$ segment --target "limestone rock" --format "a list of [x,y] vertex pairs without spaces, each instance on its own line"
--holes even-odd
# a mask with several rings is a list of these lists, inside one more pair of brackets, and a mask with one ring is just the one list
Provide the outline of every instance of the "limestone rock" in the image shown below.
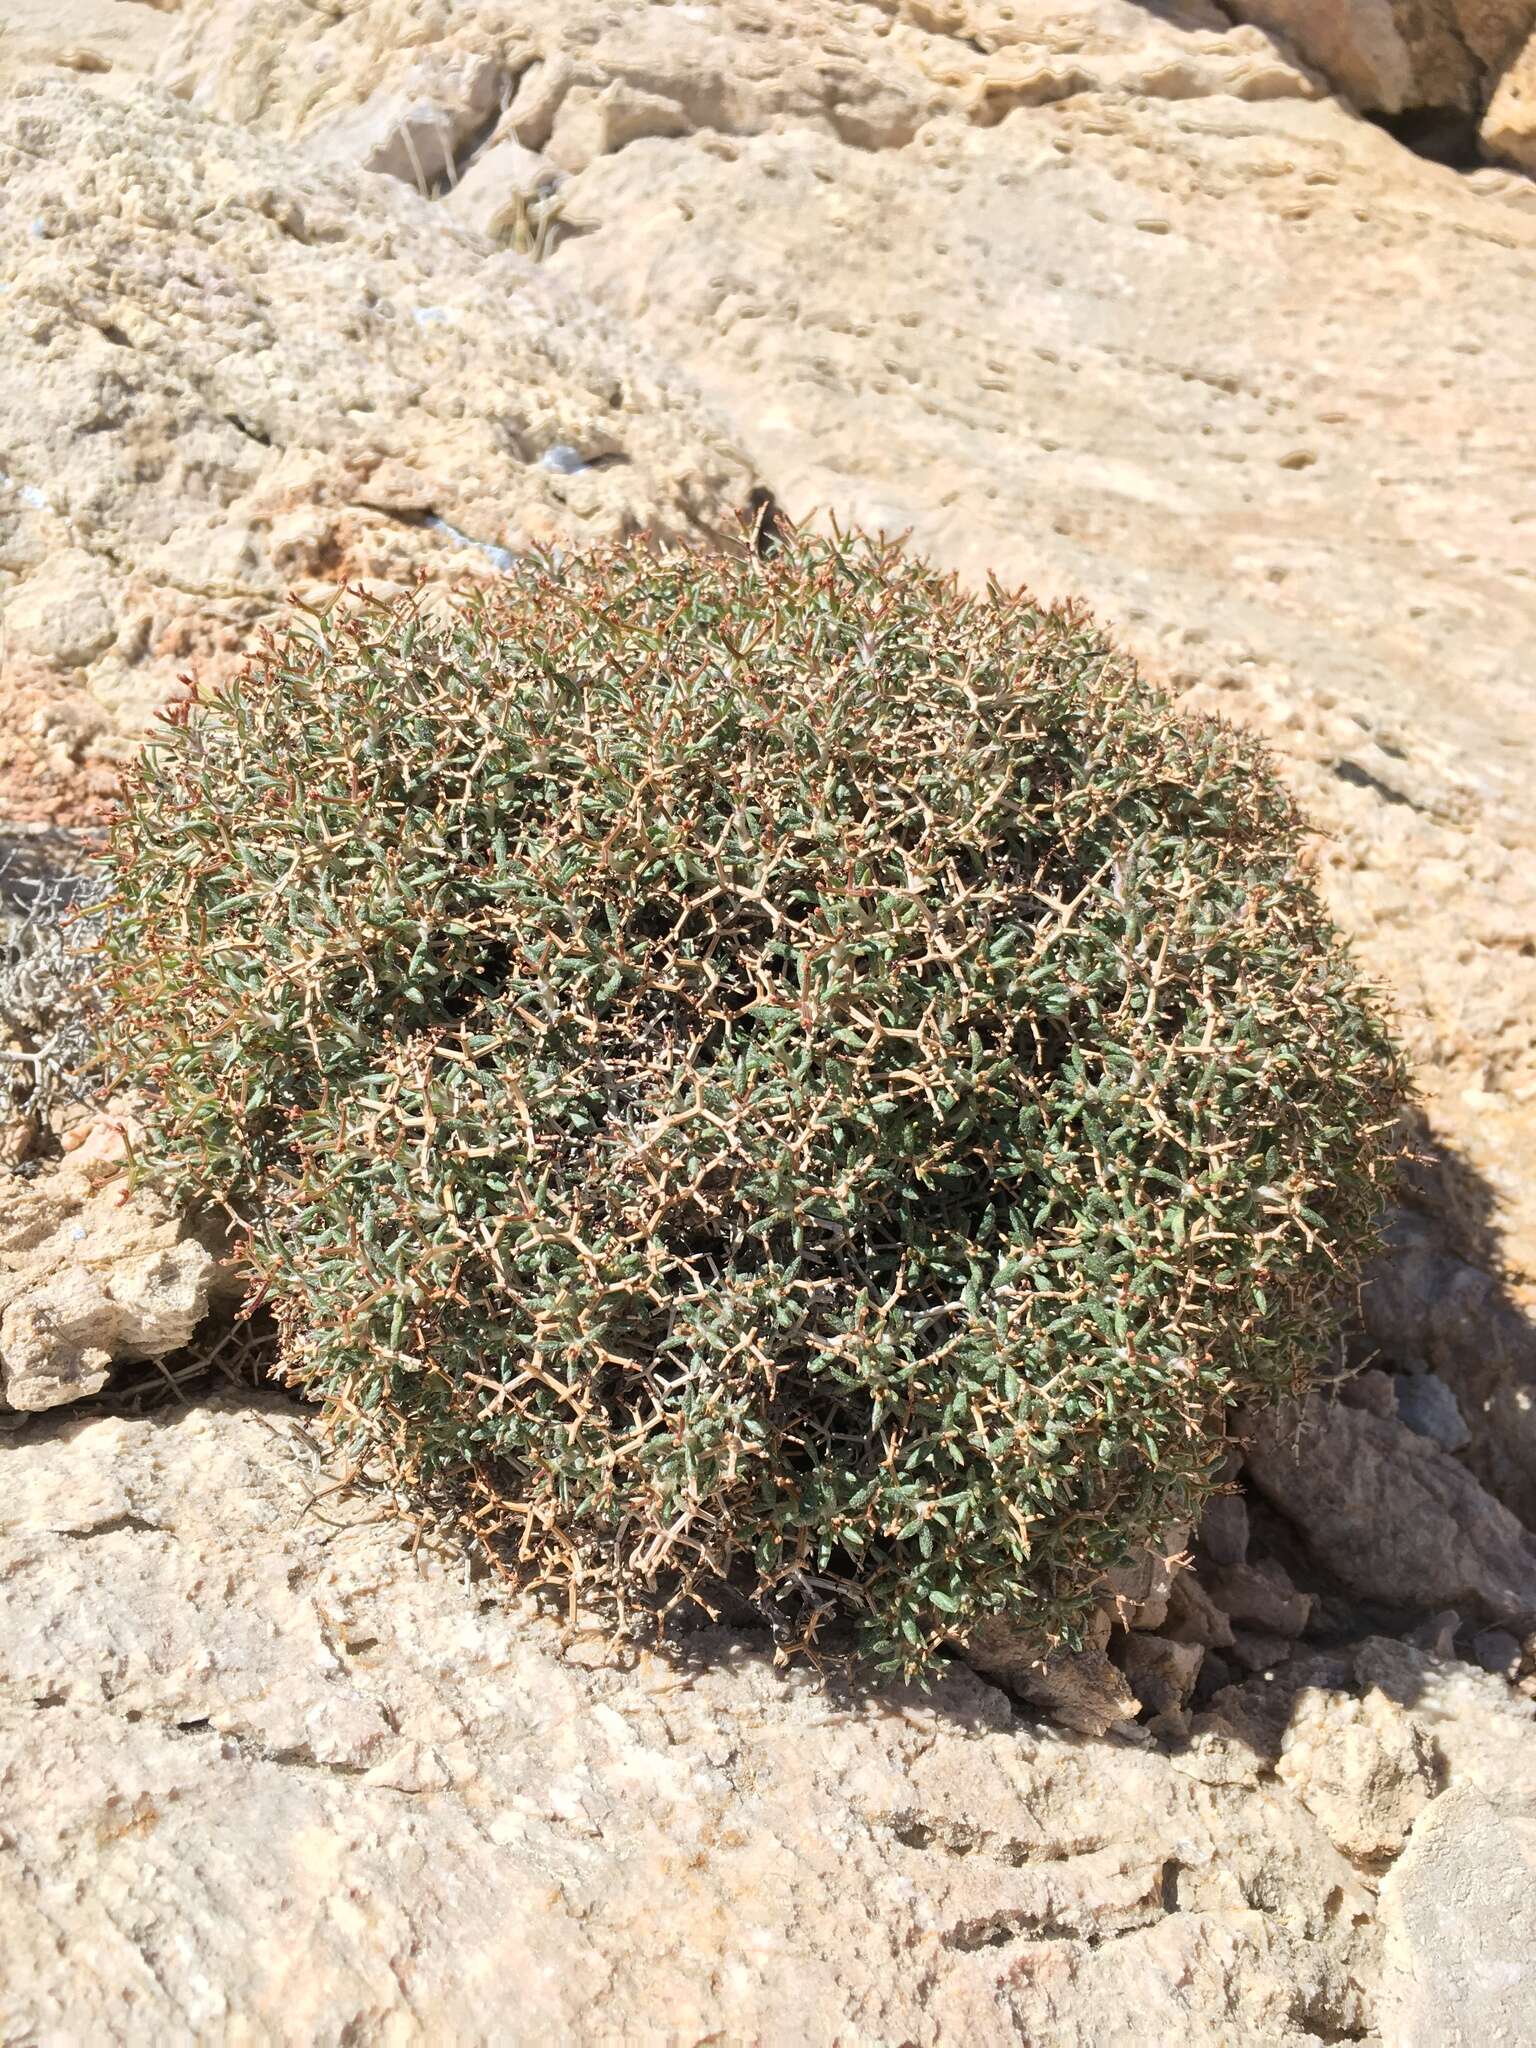
[[1296,1645],[1291,1637],[1246,1628],[1234,1628],[1228,1656],[1246,1671],[1269,1674],[1291,1657]]
[[0,1316],[0,1369],[4,1399],[14,1409],[35,1412],[100,1392],[115,1360],[163,1357],[186,1344],[207,1311],[212,1255],[195,1241],[181,1241],[151,1256],[116,1260],[103,1272],[79,1261],[16,1294]]
[[943,112],[990,127],[1016,110],[1083,93],[1184,99],[1223,94],[1246,100],[1314,96],[1320,84],[1256,28],[1236,26],[1209,4],[1149,11],[1130,0],[1055,0],[1022,6],[972,0],[951,13],[902,5],[853,14],[837,0],[780,0],[769,15],[758,0],[724,0],[719,6],[634,9],[620,0],[518,0],[518,5],[435,5],[432,0],[362,0],[343,15],[322,16],[292,0],[188,0],[159,68],[160,78],[198,107],[311,144],[364,105],[409,105],[421,65],[477,58],[497,61],[514,84],[506,130],[533,151],[550,148],[573,168],[652,136],[747,136],[793,127],[816,130],[866,152],[905,149],[927,119]]
[[1205,1589],[1199,1573],[1185,1572],[1176,1576],[1170,1589],[1169,1612],[1163,1633],[1172,1641],[1197,1645],[1208,1650],[1231,1647],[1233,1640],[1233,1629],[1229,1618]]
[[1490,76],[1496,77],[1510,65],[1536,30],[1536,0],[1450,0],[1452,17],[1458,33]]
[[12,1183],[5,1191],[0,1221],[0,1407],[36,1412],[99,1393],[117,1361],[164,1357],[187,1344],[206,1312],[217,1269],[213,1254],[187,1232],[185,1222],[148,1189],[132,1192],[113,1161],[104,1179],[97,1151],[83,1146],[63,1164],[31,1182]]
[[1452,1251],[1444,1224],[1418,1211],[1403,1210],[1389,1223],[1387,1252],[1374,1268],[1361,1302],[1366,1329],[1383,1350],[1409,1373],[1431,1368],[1450,1388],[1469,1433],[1466,1461],[1483,1483],[1528,1524],[1536,1524],[1536,1321],[1502,1281]]
[[1342,1851],[1356,1861],[1371,1863],[1397,1855],[1419,1815],[1440,1790],[1438,1758],[1431,1740],[1402,1706],[1376,1690],[1357,1698],[1304,1688],[1295,1696],[1276,1767],[1278,1776],[1297,1796]]
[[1240,1565],[1246,1562],[1249,1537],[1249,1519],[1247,1503],[1240,1493],[1216,1495],[1206,1506],[1199,1525],[1198,1545],[1205,1557],[1218,1566]]
[[1232,0],[1232,11],[1242,19],[1276,32],[1353,104],[1363,110],[1396,113],[1415,106],[1472,108],[1478,97],[1479,68],[1459,35],[1447,0],[1279,0]]
[[[1416,109],[1478,113],[1518,66],[1521,47],[1536,29],[1536,7],[1531,0],[1228,0],[1231,13],[1274,33],[1357,107],[1393,115]],[[1494,155],[1502,153],[1485,126],[1484,137]]]
[[510,239],[519,222],[528,222],[532,205],[562,182],[558,168],[549,160],[508,136],[497,142],[478,158],[443,202],[445,210],[459,222],[495,242]]
[[1153,1715],[1167,1715],[1185,1708],[1193,1691],[1205,1653],[1199,1645],[1181,1643],[1156,1635],[1134,1632],[1127,1636],[1120,1648],[1120,1661],[1128,1684],[1143,1708]]
[[1326,1402],[1314,1394],[1303,1404],[1248,1418],[1245,1425],[1247,1474],[1259,1491],[1300,1529],[1312,1553],[1355,1595],[1404,1609],[1454,1607],[1463,1614],[1493,1620],[1536,1614],[1536,1539],[1453,1458],[1397,1421]]
[[[119,106],[77,83],[43,80],[0,102],[0,356],[0,609],[6,614],[0,755],[8,802],[38,816],[70,800],[80,749],[119,756],[189,667],[213,682],[289,592],[318,597],[349,578],[389,591],[424,573],[439,583],[496,573],[506,549],[567,537],[649,528],[660,536],[730,530],[752,487],[748,469],[686,381],[512,250],[496,254],[394,179],[299,164],[266,141],[219,125],[148,89]],[[34,735],[37,703],[63,693],[93,709],[99,738],[78,739],[57,766]],[[413,471],[420,491],[410,512],[369,504],[371,478],[392,465]],[[587,464],[565,475],[539,462],[551,445],[577,448]]]
[[317,133],[317,145],[326,153],[406,183],[425,196],[457,182],[463,162],[504,111],[511,87],[507,71],[493,58],[469,51],[429,55],[411,68],[397,90],[373,95],[351,114]]
[[1278,1764],[1296,1704],[1309,1689],[1333,1697],[1357,1698],[1377,1693],[1403,1709],[1436,1757],[1440,1787],[1469,1784],[1494,1797],[1502,1785],[1511,1810],[1536,1811],[1536,1720],[1530,1704],[1502,1680],[1464,1662],[1440,1656],[1402,1640],[1373,1636],[1331,1650],[1301,1650],[1270,1679],[1249,1679],[1216,1695],[1207,1725],[1244,1744],[1260,1766]]
[[1172,1585],[1179,1572],[1179,1567],[1189,1535],[1187,1526],[1170,1528],[1157,1544],[1145,1546],[1125,1564],[1106,1575],[1105,1594],[1118,1622],[1128,1629],[1157,1630],[1167,1618]]
[[1513,1679],[1517,1675],[1522,1659],[1522,1645],[1516,1637],[1505,1630],[1490,1629],[1479,1632],[1473,1639],[1471,1646],[1473,1657],[1482,1669]]
[[1536,175],[1536,29],[1532,30],[1531,38],[1503,76],[1491,100],[1480,131],[1483,145],[1490,156]]
[[1381,1910],[1387,1962],[1383,2001],[1386,2035],[1396,2048],[1446,2048],[1448,2044],[1527,2040],[1536,2028],[1536,1992],[1530,1960],[1536,1949],[1536,1814],[1511,1811],[1505,1802],[1471,1786],[1449,1791],[1419,1820],[1405,1850],[1382,1883]]
[[635,141],[649,136],[674,137],[691,132],[692,125],[681,103],[664,94],[644,91],[617,78],[600,87],[576,86],[563,97],[545,152],[558,167],[570,172],[578,171],[599,157],[610,154]]
[[1098,1609],[1085,1630],[1083,1647],[1078,1651],[1061,1650],[1042,1654],[1037,1643],[1001,1618],[980,1623],[964,1644],[962,1654],[970,1667],[1038,1707],[1064,1727],[1096,1737],[1136,1717],[1141,1704],[1130,1691],[1123,1674],[1106,1653],[1112,1626],[1109,1610]]
[[111,647],[117,636],[117,622],[111,598],[111,582],[103,564],[81,547],[65,547],[52,554],[37,572],[28,577],[8,603],[5,615],[7,630],[32,657],[54,670],[72,671],[84,668]]
[[13,1452],[0,1509],[0,1910],[7,1934],[0,2028],[8,2038],[500,2039],[515,1986],[517,2032],[530,2038],[586,2039],[601,1985],[601,2031],[641,2039],[665,2013],[668,2035],[828,2044],[843,2039],[1091,2044],[1123,2038],[1129,2012],[1142,2038],[1234,2036],[1284,2044],[1368,2030],[1378,1957],[1371,1896],[1307,1812],[1239,1773],[1212,1783],[1152,1749],[1100,1743],[1017,1721],[1002,1693],[959,1665],[931,1693],[851,1692],[773,1669],[767,1645],[716,1630],[666,1656],[565,1629],[426,1547],[318,1460],[296,1412],[274,1399],[134,1419],[34,1420]]

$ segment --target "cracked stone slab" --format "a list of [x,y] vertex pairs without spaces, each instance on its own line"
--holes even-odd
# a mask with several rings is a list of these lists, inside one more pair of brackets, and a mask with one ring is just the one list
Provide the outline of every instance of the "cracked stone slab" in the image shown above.
[[1116,2041],[1131,2010],[1163,2037],[1298,2042],[1368,2027],[1378,1962],[1372,1896],[1300,1802],[1277,1800],[1256,1757],[1207,1781],[1153,1748],[1076,1737],[1017,1714],[1003,1693],[958,1664],[931,1692],[853,1692],[774,1668],[759,1640],[715,1630],[672,1657],[561,1627],[412,1540],[368,1495],[339,1489],[292,1407],[258,1399],[141,1418],[37,1418],[12,1450],[0,1510],[0,1915],[8,1934],[0,2038],[504,2041],[512,1985],[520,2039],[729,2039],[776,2043]]

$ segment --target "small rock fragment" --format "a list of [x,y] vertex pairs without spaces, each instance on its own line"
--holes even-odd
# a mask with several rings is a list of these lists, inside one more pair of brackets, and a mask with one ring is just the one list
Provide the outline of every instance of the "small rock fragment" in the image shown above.
[[575,81],[575,68],[567,57],[558,53],[532,64],[521,78],[509,112],[501,125],[506,133],[531,152],[542,152],[549,140],[560,106]]
[[1249,1514],[1246,1501],[1240,1493],[1217,1495],[1207,1504],[1199,1528],[1198,1543],[1207,1558],[1216,1566],[1234,1566],[1245,1564],[1249,1537]]
[[1193,1572],[1183,1572],[1176,1577],[1170,1590],[1168,1615],[1163,1631],[1168,1638],[1176,1642],[1197,1644],[1207,1649],[1230,1647],[1233,1640],[1232,1624],[1226,1613],[1216,1605]]
[[1231,1654],[1235,1660],[1252,1672],[1267,1672],[1291,1658],[1296,1646],[1292,1638],[1243,1629],[1234,1630]]
[[1237,1564],[1210,1571],[1202,1581],[1214,1602],[1235,1622],[1273,1635],[1295,1637],[1305,1630],[1313,1605],[1311,1596],[1296,1589],[1282,1566],[1272,1558],[1253,1564]]
[[526,148],[510,134],[474,161],[459,184],[442,202],[447,213],[469,227],[497,241],[509,235],[520,223],[532,225],[531,207],[547,192],[563,181],[563,173],[540,154]]
[[682,106],[675,100],[616,79],[599,88],[576,84],[563,97],[545,149],[550,159],[564,171],[578,172],[597,159],[614,153],[632,142],[655,136],[674,138],[689,133],[691,125]]
[[1472,1639],[1471,1648],[1473,1660],[1484,1670],[1513,1680],[1518,1676],[1522,1658],[1522,1647],[1519,1639],[1506,1630],[1493,1628],[1482,1631]]
[[1404,1640],[1440,1662],[1455,1656],[1455,1638],[1461,1626],[1461,1617],[1454,1609],[1446,1609],[1418,1624],[1406,1634]]
[[61,67],[85,74],[104,74],[112,69],[112,61],[90,46],[72,45],[57,52],[55,62]]
[[1110,1614],[1100,1609],[1085,1629],[1083,1650],[1041,1653],[1037,1642],[1000,1617],[980,1624],[963,1647],[962,1654],[973,1669],[1035,1705],[1064,1727],[1086,1734],[1101,1736],[1119,1724],[1133,1721],[1141,1704],[1131,1693],[1120,1670],[1104,1652],[1111,1628]]
[[1440,1788],[1434,1745],[1401,1706],[1374,1688],[1359,1699],[1308,1687],[1296,1695],[1282,1740],[1277,1772],[1347,1856],[1366,1862],[1397,1854],[1420,1814]]
[[1176,1560],[1181,1557],[1190,1532],[1185,1525],[1168,1531],[1157,1545],[1147,1544],[1129,1560],[1106,1575],[1105,1583],[1118,1619],[1124,1627],[1143,1630],[1160,1628],[1166,1619],[1172,1582],[1177,1574]]
[[1165,1637],[1142,1633],[1130,1633],[1120,1648],[1120,1662],[1129,1684],[1144,1708],[1159,1716],[1181,1711],[1190,1700],[1206,1652],[1200,1645],[1177,1643]]
[[1446,1451],[1454,1453],[1464,1449],[1471,1440],[1471,1433],[1452,1390],[1437,1374],[1427,1372],[1417,1375],[1405,1375],[1396,1380],[1396,1411],[1399,1419],[1411,1429],[1437,1443]]

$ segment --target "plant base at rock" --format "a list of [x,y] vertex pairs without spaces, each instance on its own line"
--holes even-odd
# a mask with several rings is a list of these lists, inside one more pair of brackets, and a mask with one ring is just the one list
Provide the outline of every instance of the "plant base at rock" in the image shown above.
[[145,752],[113,831],[113,1054],[159,1101],[155,1151],[184,1194],[231,1204],[284,1331],[287,1373],[414,1480],[466,1484],[481,1519],[545,1580],[669,1602],[735,1581],[794,1643],[851,1618],[867,1655],[910,1672],[990,1615],[1070,1641],[1106,1568],[1200,1503],[1221,1456],[1225,1407],[1301,1385],[1371,1244],[1400,1079],[1393,1045],[1298,862],[1299,818],[1256,745],[1217,723],[1183,722],[1084,619],[993,588],[976,597],[885,543],[795,534],[764,558],[625,547],[520,565],[502,588],[438,617],[409,601],[300,616],[229,685]]

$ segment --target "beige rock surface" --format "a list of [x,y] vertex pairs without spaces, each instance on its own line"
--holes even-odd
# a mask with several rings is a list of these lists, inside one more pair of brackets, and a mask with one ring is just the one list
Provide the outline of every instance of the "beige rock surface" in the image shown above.
[[[961,1667],[931,1695],[848,1695],[773,1669],[749,1639],[706,1635],[675,1659],[563,1632],[406,1538],[366,1495],[337,1492],[290,1409],[260,1402],[137,1420],[34,1421],[12,1457],[0,1506],[0,1901],[8,1936],[0,2032],[8,2039],[505,2039],[513,1985],[518,2039],[950,2042],[1304,2041],[1372,2032],[1381,1975],[1375,1894],[1309,1811],[1336,1762],[1273,1774],[1285,1724],[1206,1715],[1189,1743],[1165,1751],[1043,1729]],[[1497,1680],[1387,1644],[1312,1676],[1307,1717],[1374,1687],[1438,1741],[1437,1688],[1449,1687],[1451,1742],[1429,1805],[1501,1776],[1512,1813],[1536,1786],[1530,1709]],[[1396,1937],[1410,1974],[1437,1937],[1409,1914]],[[1374,1767],[1382,1798],[1396,1766],[1390,1741]],[[1423,1776],[1410,1743],[1407,1797]]]
[[[1357,108],[1391,114],[1425,110],[1481,115],[1536,27],[1534,0],[1225,0],[1230,14],[1271,31],[1282,45],[1319,72]],[[1493,155],[1502,154],[1486,125],[1481,136]]]
[[1536,1845],[1536,1756],[1530,1706],[1493,1678],[1395,1641],[1379,1638],[1289,1664],[1274,1678],[1223,1691],[1191,1745],[1191,1766],[1230,1767],[1234,1755],[1274,1759],[1280,1782],[1360,1868],[1381,1871],[1377,1920],[1384,1950],[1374,2023],[1389,2048],[1432,2048],[1494,2040],[1522,2042],[1536,2026],[1536,1989],[1531,1979],[1533,1849]]
[[1297,1695],[1283,1738],[1276,1772],[1344,1853],[1363,1864],[1397,1856],[1419,1816],[1438,1791],[1438,1757],[1431,1739],[1400,1706],[1376,1690],[1357,1697],[1307,1689]]
[[[512,251],[494,257],[395,180],[298,166],[271,143],[207,122],[150,89],[119,105],[80,85],[37,80],[0,104],[0,356],[0,627],[7,714],[0,752],[5,805],[34,817],[81,800],[79,762],[118,754],[190,667],[214,677],[288,591],[317,596],[345,578],[378,585],[496,572],[494,548],[647,526],[673,535],[729,526],[748,489],[745,466],[685,380]],[[581,461],[563,473],[541,462],[550,447],[572,448]]]
[[157,76],[194,106],[353,157],[359,108],[371,119],[420,100],[437,105],[440,125],[475,125],[466,100],[429,67],[476,56],[500,68],[508,111],[502,131],[572,167],[642,138],[703,131],[741,136],[788,128],[835,137],[863,150],[901,149],[927,117],[942,112],[991,126],[1013,108],[1088,92],[1182,98],[1218,93],[1249,99],[1315,95],[1323,85],[1256,28],[1237,25],[1205,0],[1144,5],[1137,0],[969,0],[961,6],[911,0],[715,0],[708,4],[637,8],[615,0],[362,0],[343,15],[320,14],[293,0],[190,0],[157,60]]
[[1511,1811],[1508,1801],[1469,1787],[1449,1794],[1424,1816],[1407,1849],[1382,1886],[1380,1910],[1388,1957],[1381,2004],[1384,2030],[1396,2048],[1469,2048],[1488,2041],[1518,2042],[1529,2035],[1532,2019],[1531,1960],[1536,1934],[1536,1813]]
[[1479,100],[1480,68],[1458,29],[1450,0],[1313,0],[1231,0],[1234,15],[1272,31],[1359,108],[1396,114],[1416,105],[1472,110]]
[[0,1181],[0,1409],[39,1411],[93,1395],[105,1387],[115,1362],[164,1357],[187,1344],[208,1310],[210,1286],[218,1279],[213,1254],[189,1234],[185,1220],[147,1189],[131,1192],[108,1132],[80,1147],[36,1182]]
[[22,79],[40,76],[88,80],[95,91],[113,99],[134,95],[157,62],[171,31],[174,6],[159,8],[145,0],[7,0],[0,22],[0,90]]
[[1504,74],[1491,100],[1481,128],[1483,142],[1490,156],[1536,175],[1536,28],[1529,40]]

